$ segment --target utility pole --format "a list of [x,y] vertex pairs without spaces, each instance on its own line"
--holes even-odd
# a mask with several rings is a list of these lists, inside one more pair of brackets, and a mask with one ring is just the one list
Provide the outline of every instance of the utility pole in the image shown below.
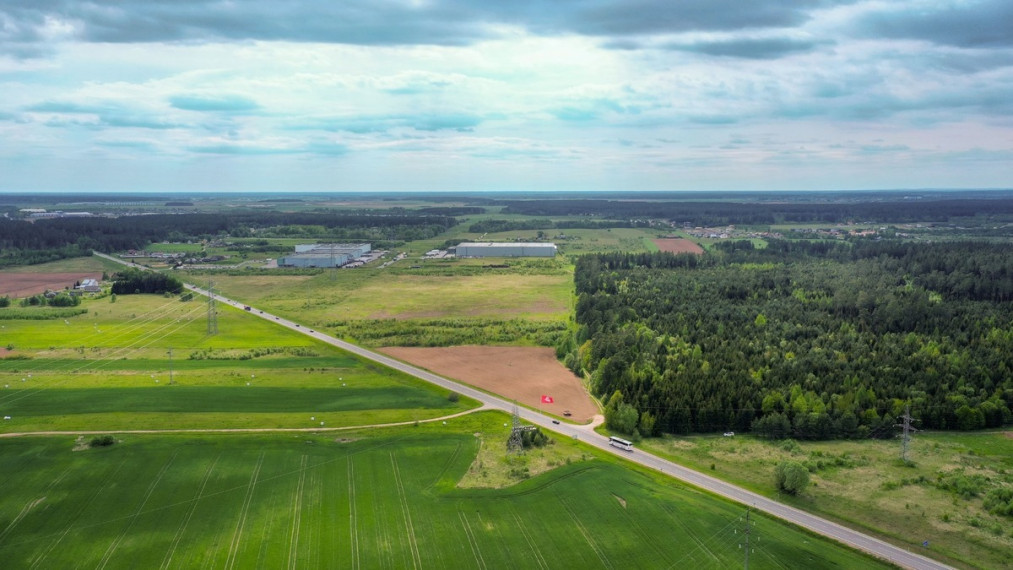
[[745,523],[746,523],[744,532],[745,536],[744,569],[748,570],[749,564],[750,543],[749,543],[751,527],[750,519],[751,509],[747,508],[746,519]]
[[169,370],[169,383],[170,385],[174,384],[173,376],[172,359],[172,350],[173,350],[170,346],[168,350]]
[[900,418],[904,421],[896,427],[901,427],[903,431],[902,434],[901,458],[904,463],[908,463],[908,458],[907,456],[912,432],[919,431],[911,426],[913,419],[910,415],[910,404],[908,404],[905,409],[905,414]]

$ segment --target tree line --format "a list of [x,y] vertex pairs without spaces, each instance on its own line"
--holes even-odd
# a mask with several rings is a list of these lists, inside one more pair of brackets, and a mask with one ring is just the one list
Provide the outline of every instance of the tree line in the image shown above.
[[112,294],[161,294],[168,293],[177,294],[182,293],[184,287],[182,282],[174,276],[167,273],[132,269],[113,274]]
[[469,233],[492,233],[523,230],[566,229],[607,229],[614,228],[647,227],[651,224],[647,222],[579,220],[554,220],[546,218],[536,218],[525,220],[500,220],[492,219],[479,221],[470,225],[468,229]]
[[828,202],[790,202],[776,203],[760,202],[620,200],[586,199],[553,199],[505,200],[503,214],[514,214],[544,216],[586,216],[612,220],[647,219],[664,219],[696,226],[753,225],[766,225],[778,223],[838,223],[852,221],[871,221],[890,223],[941,221],[978,216],[1013,215],[1013,199],[1006,198],[986,199],[943,199],[910,201],[901,199],[878,201],[874,200],[848,203]]
[[456,224],[456,218],[443,215],[422,215],[400,210],[369,211],[356,212],[233,212],[222,214],[163,214],[140,216],[41,219],[31,222],[0,217],[0,266],[27,265],[87,255],[93,250],[110,253],[132,249],[143,249],[153,242],[210,239],[222,236],[245,237],[255,234],[264,237],[306,237],[371,241],[376,240],[411,240],[432,238]]
[[581,256],[575,266],[577,333],[558,348],[569,368],[590,374],[593,392],[604,398],[627,433],[753,431],[768,437],[826,438],[892,436],[897,419],[909,404],[920,428],[971,429],[1000,426],[1010,421],[1013,393],[1013,260],[1002,245],[983,243],[902,244],[888,243],[852,244],[774,241],[764,250],[745,242],[721,246],[713,256],[611,253]]

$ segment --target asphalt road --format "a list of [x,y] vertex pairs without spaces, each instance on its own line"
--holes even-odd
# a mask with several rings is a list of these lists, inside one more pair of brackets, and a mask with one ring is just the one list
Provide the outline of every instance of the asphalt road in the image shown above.
[[[550,416],[525,408],[519,408],[519,415],[523,420],[559,434],[577,439],[601,449],[734,501],[751,507],[905,568],[918,569],[948,569],[952,567],[899,547],[704,474],[642,451],[627,452],[608,445],[608,439],[590,430],[588,426],[579,426],[565,423],[555,424]],[[512,413],[515,404],[508,401],[386,356],[349,343],[312,329],[290,320],[250,307],[251,314],[302,333],[362,357],[472,398],[487,406]],[[215,294],[215,301],[244,310],[245,304]],[[142,269],[148,268],[96,252],[97,256]],[[207,290],[186,284],[188,290],[206,296],[210,294]]]

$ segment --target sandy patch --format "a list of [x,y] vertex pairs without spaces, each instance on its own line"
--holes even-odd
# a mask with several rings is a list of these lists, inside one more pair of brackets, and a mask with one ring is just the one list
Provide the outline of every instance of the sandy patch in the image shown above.
[[76,282],[88,278],[101,279],[102,272],[49,273],[24,273],[6,272],[0,274],[0,296],[25,297],[45,292],[47,289],[57,291],[62,290],[67,287],[72,288]]
[[703,248],[696,243],[686,239],[676,238],[659,238],[651,241],[663,252],[704,254]]
[[[457,346],[453,347],[388,347],[377,349],[381,352],[436,373],[489,391],[524,405],[558,416],[563,416],[564,410],[570,410],[573,421],[584,423],[592,420],[598,409],[579,379],[558,361],[552,348],[532,347]],[[553,404],[541,404],[542,395],[552,396]]]

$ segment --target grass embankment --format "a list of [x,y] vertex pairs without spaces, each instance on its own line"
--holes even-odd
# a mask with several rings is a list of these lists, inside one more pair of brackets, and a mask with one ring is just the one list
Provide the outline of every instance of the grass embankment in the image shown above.
[[[769,442],[739,435],[733,438],[701,436],[644,440],[641,447],[678,462],[818,514],[845,522],[914,550],[922,549],[923,541],[929,541],[930,554],[942,554],[952,563],[968,567],[990,568],[1009,567],[1013,561],[1013,535],[1007,518],[990,514],[982,508],[983,498],[989,489],[1013,485],[1013,440],[1008,433],[919,433],[912,442],[909,454],[912,464],[899,461],[899,441]],[[813,485],[799,498],[777,493],[773,481],[773,466],[784,460],[796,460],[811,467]]]
[[[73,451],[73,438],[0,439],[0,468],[19,476],[7,478],[0,502],[0,554],[8,567],[260,567],[503,567],[558,568],[591,567],[633,568],[732,567],[741,563],[742,508],[649,474],[626,469],[613,460],[576,461],[506,489],[459,489],[455,486],[475,456],[479,440],[469,432],[505,436],[503,413],[467,416],[442,424],[343,435],[303,434],[279,436],[168,436],[124,435],[113,446]],[[752,530],[750,563],[757,568],[881,567],[875,561],[759,515]]]

